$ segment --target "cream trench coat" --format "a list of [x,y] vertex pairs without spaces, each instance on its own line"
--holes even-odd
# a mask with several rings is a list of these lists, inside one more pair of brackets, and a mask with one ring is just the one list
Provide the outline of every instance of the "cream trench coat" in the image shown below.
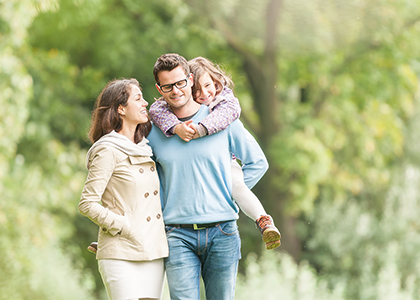
[[99,226],[97,259],[118,259],[136,261],[148,261],[168,256],[168,248],[161,208],[159,179],[154,161],[149,156],[130,156],[110,145],[99,145],[93,149],[89,162],[90,167],[79,205],[79,212],[88,217]]

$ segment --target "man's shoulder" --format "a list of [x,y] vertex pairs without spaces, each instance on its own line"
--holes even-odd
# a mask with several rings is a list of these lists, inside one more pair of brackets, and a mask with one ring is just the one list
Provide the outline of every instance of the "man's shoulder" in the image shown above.
[[233,121],[228,127],[229,130],[233,132],[238,131],[245,131],[243,130],[247,131],[244,126],[242,122],[238,119],[237,119]]
[[162,131],[156,125],[152,123],[152,128],[150,132],[147,137],[146,137],[149,142],[154,142],[152,141],[158,138],[160,134],[163,135]]
[[245,127],[242,122],[238,119],[231,123],[227,129],[228,133],[229,136],[231,141],[244,141],[252,143],[256,143],[256,141],[254,137]]
[[155,131],[159,129],[157,125],[152,122],[151,121],[152,125],[152,128],[149,134],[149,135],[153,133],[155,133]]

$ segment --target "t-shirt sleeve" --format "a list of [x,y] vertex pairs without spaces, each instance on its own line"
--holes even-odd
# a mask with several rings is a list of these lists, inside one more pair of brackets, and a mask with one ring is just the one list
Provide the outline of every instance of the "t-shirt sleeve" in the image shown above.
[[244,127],[241,121],[236,119],[229,127],[229,135],[230,151],[241,161],[245,184],[251,189],[262,177],[268,169],[268,162],[261,148],[253,136]]

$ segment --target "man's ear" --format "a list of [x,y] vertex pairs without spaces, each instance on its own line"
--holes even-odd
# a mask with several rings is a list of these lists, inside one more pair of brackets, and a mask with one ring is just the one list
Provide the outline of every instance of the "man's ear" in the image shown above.
[[163,92],[161,90],[158,84],[156,83],[155,85],[159,93],[163,96]]
[[190,73],[189,78],[189,79],[191,82],[191,88],[194,84],[194,77],[193,73]]

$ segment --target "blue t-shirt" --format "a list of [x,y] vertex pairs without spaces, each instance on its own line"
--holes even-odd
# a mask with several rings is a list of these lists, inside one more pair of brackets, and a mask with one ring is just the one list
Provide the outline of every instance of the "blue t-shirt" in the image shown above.
[[[163,217],[166,224],[199,224],[234,220],[238,218],[238,208],[232,199],[231,161],[232,153],[241,160],[246,185],[251,188],[256,184],[268,169],[268,165],[265,155],[256,141],[239,120],[235,120],[227,129],[212,135],[185,142],[176,135],[172,137],[166,137],[158,127],[154,126],[147,138],[153,150],[161,185],[161,196]],[[208,107],[203,105],[193,118],[193,122],[197,123],[206,117],[209,113]]]

